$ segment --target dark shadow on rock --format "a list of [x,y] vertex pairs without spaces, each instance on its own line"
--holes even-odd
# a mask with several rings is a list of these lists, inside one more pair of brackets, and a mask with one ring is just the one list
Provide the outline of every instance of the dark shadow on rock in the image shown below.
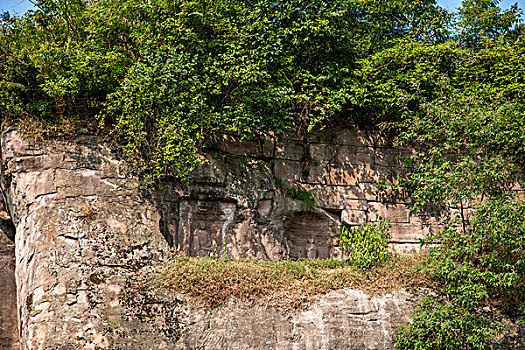
[[15,278],[15,246],[14,242],[15,234],[15,228],[11,219],[5,216],[7,213],[3,210],[0,214],[4,214],[4,217],[0,219],[0,294],[2,297],[2,301],[0,304],[0,349],[11,350],[19,349],[18,323],[17,310],[17,294]]

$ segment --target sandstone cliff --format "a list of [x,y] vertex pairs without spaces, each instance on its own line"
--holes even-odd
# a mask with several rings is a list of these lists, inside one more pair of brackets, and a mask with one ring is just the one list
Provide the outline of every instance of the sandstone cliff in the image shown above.
[[2,193],[7,213],[3,217],[0,267],[2,292],[7,295],[0,311],[2,324],[0,338],[4,348],[37,349],[286,349],[391,349],[393,327],[408,320],[408,313],[413,309],[415,297],[403,290],[380,297],[371,297],[357,290],[334,292],[322,298],[308,309],[292,315],[263,307],[253,308],[238,304],[207,311],[193,309],[190,301],[157,284],[154,269],[169,257],[171,250],[185,251],[192,256],[208,254],[213,244],[233,258],[282,259],[306,257],[308,246],[315,246],[315,258],[341,257],[336,230],[342,222],[358,224],[365,217],[383,216],[392,221],[393,250],[412,251],[417,249],[419,238],[439,227],[438,213],[413,216],[402,193],[380,192],[378,183],[393,179],[404,171],[399,156],[409,154],[411,150],[394,148],[383,138],[354,130],[299,137],[267,137],[257,142],[241,141],[225,134],[209,152],[207,164],[197,171],[190,187],[167,181],[157,190],[147,190],[115,149],[93,136],[83,136],[74,141],[35,143],[26,140],[12,127],[2,134]]

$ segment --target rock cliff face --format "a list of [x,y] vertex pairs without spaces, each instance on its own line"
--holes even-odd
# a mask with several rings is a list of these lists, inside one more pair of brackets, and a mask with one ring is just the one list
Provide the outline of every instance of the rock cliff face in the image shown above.
[[194,183],[183,190],[176,184],[166,182],[156,201],[162,213],[161,227],[167,239],[175,249],[183,250],[186,241],[186,250],[193,256],[209,254],[214,241],[220,252],[227,252],[234,258],[251,258],[276,260],[306,258],[308,252],[318,258],[341,257],[337,235],[341,223],[353,225],[361,224],[364,218],[374,219],[381,215],[391,221],[392,249],[401,252],[418,251],[420,238],[440,228],[440,212],[437,207],[418,215],[411,214],[407,198],[403,192],[385,189],[380,185],[389,182],[396,183],[397,178],[404,175],[403,159],[410,157],[411,149],[395,147],[384,137],[356,130],[325,130],[321,133],[301,137],[296,135],[276,137],[267,136],[257,141],[243,141],[225,134],[208,153],[208,162],[194,174]]
[[38,145],[24,140],[12,127],[2,134],[2,191],[7,211],[3,225],[16,229],[16,236],[6,227],[0,241],[0,283],[6,301],[0,309],[0,344],[5,348],[35,349],[193,349],[201,347],[207,349],[387,349],[392,348],[391,333],[393,327],[406,320],[413,305],[413,297],[402,291],[381,297],[369,297],[358,291],[348,290],[330,294],[302,313],[287,316],[275,310],[235,305],[207,312],[194,310],[189,302],[155,283],[155,268],[168,258],[171,248],[196,256],[209,254],[214,249],[233,258],[284,259],[341,257],[336,232],[341,223],[358,224],[366,217],[383,216],[391,220],[394,249],[408,251],[416,249],[419,238],[438,227],[439,219],[433,215],[411,216],[404,194],[379,192],[378,183],[393,179],[404,171],[398,157],[411,151],[390,147],[385,139],[353,130],[300,137],[266,137],[258,142],[241,141],[225,134],[209,152],[207,164],[196,172],[192,185],[184,187],[167,180],[158,191],[146,191],[128,166],[113,149],[96,137],[80,137],[74,142],[48,142]]
[[159,232],[159,215],[157,210],[140,196],[137,179],[127,176],[124,163],[116,159],[109,149],[89,138],[81,139],[75,144],[52,143],[44,147],[37,147],[22,140],[17,132],[12,129],[4,133],[2,139],[3,172],[2,177],[3,189],[16,230],[16,265],[17,299],[21,349],[128,349],[165,348],[177,338],[176,300],[166,300],[161,303],[158,298],[150,297],[150,292],[144,283],[151,280],[155,263],[163,259],[170,247]]
[[211,310],[192,310],[185,321],[188,325],[178,344],[178,348],[187,350],[194,349],[217,349],[262,350],[266,349],[287,350],[373,349],[391,349],[393,343],[392,336],[394,328],[410,320],[408,315],[414,310],[416,299],[414,295],[401,290],[378,297],[371,297],[358,290],[347,289],[327,294],[306,310],[290,315],[272,309],[234,304]]

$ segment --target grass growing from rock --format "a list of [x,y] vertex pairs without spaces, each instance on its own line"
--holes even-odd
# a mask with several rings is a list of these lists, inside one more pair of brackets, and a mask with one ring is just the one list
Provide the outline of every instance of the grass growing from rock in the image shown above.
[[162,283],[176,292],[190,295],[198,307],[212,307],[220,305],[231,299],[287,309],[296,309],[306,307],[317,298],[331,291],[346,288],[360,289],[370,294],[381,294],[400,288],[428,287],[430,283],[426,277],[417,271],[419,256],[410,257],[394,257],[381,265],[367,270],[360,269],[344,261],[326,260],[306,260],[273,262],[249,260],[237,260],[233,261],[213,258],[201,258],[175,257],[159,271]]

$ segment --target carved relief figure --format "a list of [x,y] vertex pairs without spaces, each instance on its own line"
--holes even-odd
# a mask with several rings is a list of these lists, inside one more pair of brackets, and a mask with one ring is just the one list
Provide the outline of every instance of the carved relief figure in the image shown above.
[[205,229],[205,225],[201,221],[198,228],[194,231],[193,238],[193,244],[194,256],[208,256],[212,249],[212,242],[211,238],[209,234]]
[[313,236],[310,240],[309,238],[309,244],[307,248],[307,258],[310,259],[316,259],[318,256],[318,249],[314,243],[314,239]]

